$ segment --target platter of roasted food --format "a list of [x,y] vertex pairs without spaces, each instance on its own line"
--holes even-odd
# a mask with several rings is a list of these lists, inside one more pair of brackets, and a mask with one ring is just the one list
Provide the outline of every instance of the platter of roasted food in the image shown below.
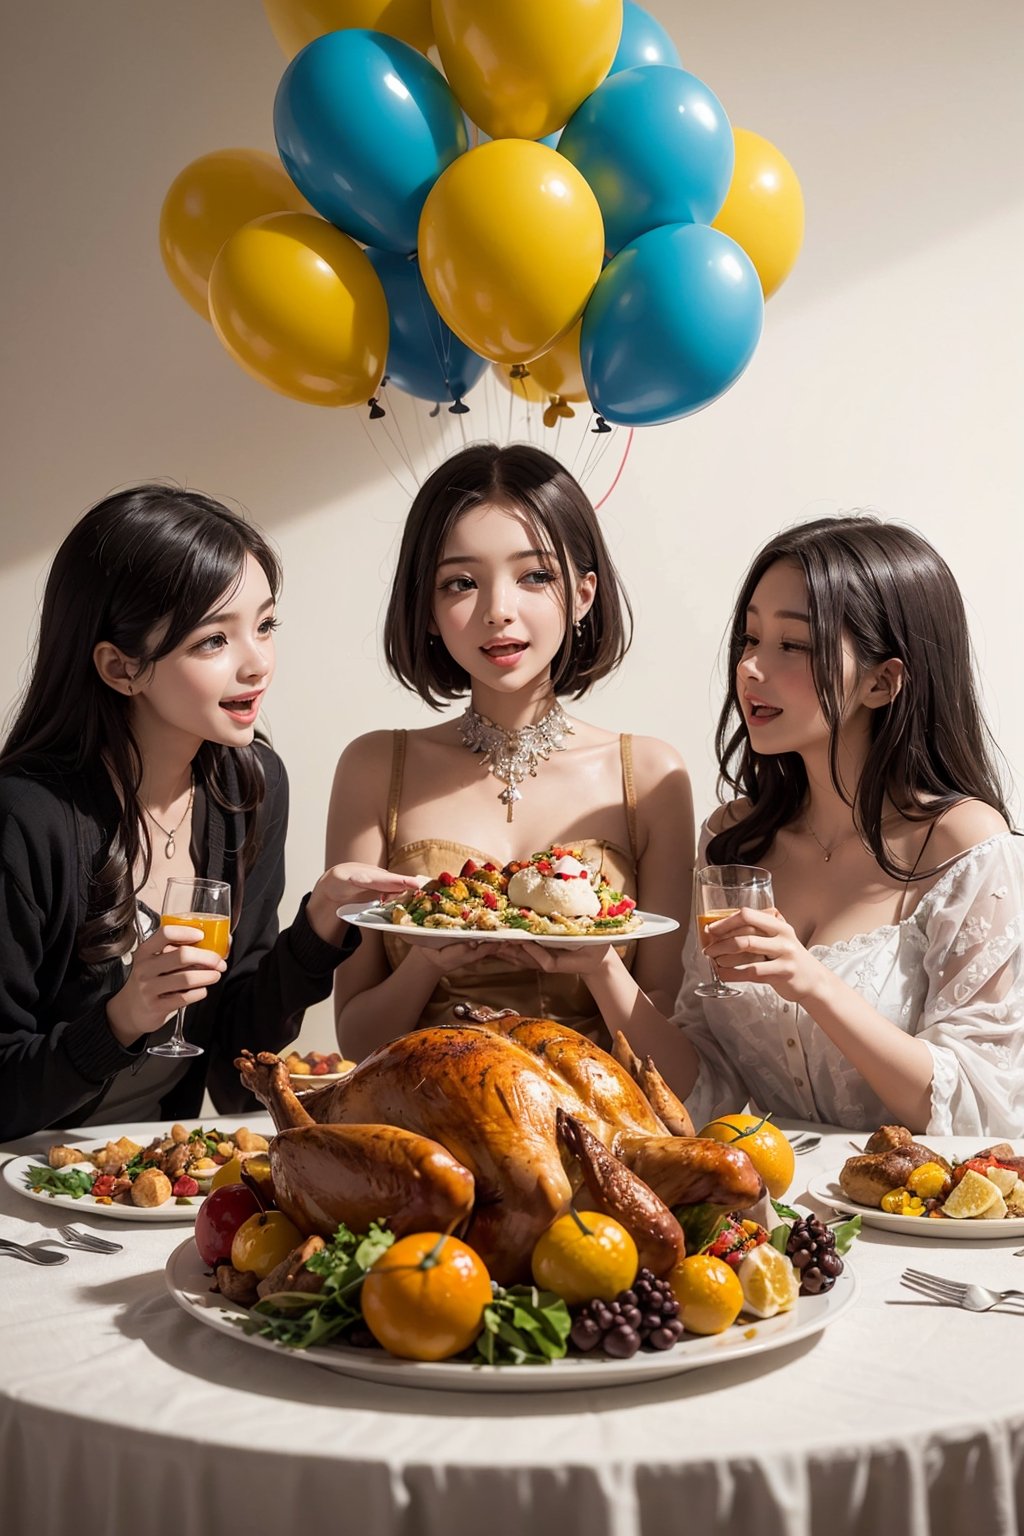
[[557,845],[502,866],[468,859],[457,874],[446,871],[424,883],[414,895],[368,907],[346,906],[338,914],[353,925],[384,932],[399,930],[404,940],[444,943],[465,933],[475,941],[533,940],[548,943],[625,942],[635,938],[659,937],[679,927],[675,919],[637,910],[635,901],[610,887],[599,871],[587,863],[580,848]]
[[125,1136],[73,1146],[53,1144],[46,1153],[12,1158],[3,1166],[4,1181],[26,1197],[87,1214],[125,1220],[157,1222],[194,1221],[205,1196],[213,1186],[239,1181],[244,1162],[267,1152],[268,1139],[244,1127],[229,1133],[177,1125],[145,1145]]
[[866,1142],[864,1152],[850,1157],[836,1175],[819,1177],[807,1186],[811,1195],[834,1209],[860,1215],[864,1223],[917,1236],[970,1241],[997,1238],[1019,1238],[1024,1232],[1024,1150],[1007,1142],[979,1147],[977,1140],[964,1137],[929,1137],[927,1146],[917,1141],[906,1127],[887,1125],[879,1128]]
[[282,1061],[268,1053],[238,1057],[241,1080],[267,1106],[277,1128],[266,1157],[247,1161],[238,1183],[213,1190],[199,1211],[194,1234],[173,1252],[166,1267],[167,1289],[190,1318],[239,1343],[378,1382],[455,1390],[548,1391],[633,1383],[773,1351],[826,1328],[852,1305],[858,1285],[842,1255],[860,1223],[834,1225],[777,1203],[794,1169],[787,1139],[765,1122],[725,1116],[695,1136],[687,1114],[650,1061],[637,1058],[620,1035],[613,1054],[557,1022],[477,1011],[452,1025],[424,1028],[383,1045],[336,1084],[308,1097],[294,1093]]
[[293,1088],[299,1091],[307,1091],[338,1080],[356,1065],[354,1061],[343,1057],[336,1051],[327,1053],[311,1050],[301,1054],[293,1049],[283,1059]]

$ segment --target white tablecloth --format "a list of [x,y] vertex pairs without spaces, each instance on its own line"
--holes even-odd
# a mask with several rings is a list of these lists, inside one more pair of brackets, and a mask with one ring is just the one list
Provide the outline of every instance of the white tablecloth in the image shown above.
[[[165,1291],[164,1264],[189,1227],[79,1219],[126,1244],[118,1256],[72,1255],[69,1264],[48,1269],[0,1259],[0,1527],[14,1536],[211,1536],[230,1528],[261,1534],[309,1528],[381,1536],[569,1536],[659,1536],[663,1533],[736,1531],[737,1536],[926,1536],[1016,1536],[1024,1522],[1024,1315],[972,1314],[916,1300],[897,1280],[907,1262],[954,1276],[1024,1286],[1024,1259],[1013,1257],[1013,1243],[945,1243],[866,1230],[850,1254],[863,1286],[856,1306],[819,1336],[767,1355],[631,1387],[568,1393],[484,1396],[369,1385],[217,1335],[189,1318]],[[0,1236],[30,1241],[66,1219],[0,1184]],[[837,1168],[849,1153],[844,1134],[830,1133],[817,1151],[798,1160],[794,1200],[810,1176]],[[3,1150],[32,1151],[53,1139],[45,1135]],[[163,1127],[137,1127],[139,1140]]]

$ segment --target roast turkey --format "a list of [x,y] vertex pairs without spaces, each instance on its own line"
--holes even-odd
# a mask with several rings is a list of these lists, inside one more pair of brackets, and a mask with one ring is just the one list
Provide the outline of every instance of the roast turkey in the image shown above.
[[568,1027],[545,1020],[468,1013],[459,1023],[411,1032],[378,1049],[341,1081],[296,1097],[282,1061],[267,1053],[237,1059],[243,1080],[269,1110],[279,1131],[269,1147],[276,1200],[302,1231],[330,1237],[340,1222],[363,1231],[371,1218],[385,1219],[398,1236],[417,1230],[454,1230],[480,1254],[494,1279],[506,1285],[528,1278],[533,1245],[548,1225],[571,1205],[602,1209],[623,1222],[637,1241],[641,1262],[662,1275],[686,1252],[682,1231],[670,1207],[705,1201],[730,1210],[749,1209],[763,1194],[763,1184],[746,1154],[737,1147],[674,1132],[691,1129],[688,1116],[649,1061],[640,1062],[620,1039],[617,1059]]

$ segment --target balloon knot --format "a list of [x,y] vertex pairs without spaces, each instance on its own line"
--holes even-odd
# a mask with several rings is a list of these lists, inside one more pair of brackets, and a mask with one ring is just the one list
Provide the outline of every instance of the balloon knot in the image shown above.
[[523,379],[529,377],[529,369],[523,364],[515,364],[510,367],[508,376],[512,379]]
[[596,415],[596,425],[591,429],[593,433],[598,434],[608,433],[613,430],[601,414]]
[[386,417],[386,412],[380,404],[377,397],[373,397],[367,402],[369,409],[369,420],[376,420]]
[[450,413],[455,414],[465,414],[469,412],[470,408],[460,397],[448,408]]

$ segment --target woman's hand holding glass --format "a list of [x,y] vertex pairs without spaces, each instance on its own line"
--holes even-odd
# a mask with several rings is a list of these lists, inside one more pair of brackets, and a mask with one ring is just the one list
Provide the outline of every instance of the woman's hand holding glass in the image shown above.
[[723,982],[758,982],[769,985],[786,1001],[807,1005],[833,974],[802,945],[791,926],[774,907],[763,910],[744,906],[706,928],[704,953]]
[[[735,989],[724,983],[715,948],[717,937],[728,920],[735,925],[728,931],[735,932],[740,925],[735,920],[752,909],[768,909],[774,906],[770,871],[756,866],[731,864],[707,866],[697,871],[695,878],[695,918],[700,944],[711,968],[713,981],[700,983],[695,989],[697,995],[708,999],[739,995]],[[745,974],[734,979],[749,980],[756,979]]]
[[137,948],[132,958],[131,970],[124,986],[107,1004],[107,1018],[114,1035],[122,1045],[130,1046],[142,1036],[160,1029],[171,1014],[203,999],[226,969],[226,962],[215,952],[198,947],[203,937],[202,929],[177,924],[160,928]]

